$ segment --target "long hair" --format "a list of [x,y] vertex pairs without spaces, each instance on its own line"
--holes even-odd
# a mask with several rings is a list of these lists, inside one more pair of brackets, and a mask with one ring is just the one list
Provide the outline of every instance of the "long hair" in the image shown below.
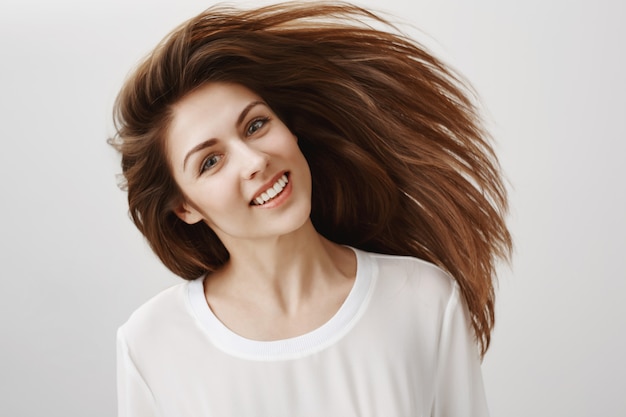
[[[164,136],[171,118],[172,106],[191,91],[208,82],[229,82],[241,84],[260,95],[295,135],[310,166],[313,182],[311,219],[317,231],[330,240],[374,252],[414,256],[430,261],[447,271],[457,281],[470,312],[474,331],[483,353],[487,350],[494,321],[494,275],[497,258],[508,259],[512,242],[504,220],[507,204],[506,193],[488,134],[484,131],[471,89],[457,75],[417,43],[398,33],[383,19],[362,8],[345,3],[302,3],[284,3],[252,10],[240,10],[223,6],[211,8],[175,29],[144,60],[125,83],[116,102],[114,116],[117,135],[111,142],[121,152],[131,217],[164,264],[177,275],[189,280],[217,269],[228,260],[229,254],[212,230],[204,223],[187,225],[172,212],[183,197],[170,172],[164,148]],[[371,23],[387,25],[389,31],[376,30]]]

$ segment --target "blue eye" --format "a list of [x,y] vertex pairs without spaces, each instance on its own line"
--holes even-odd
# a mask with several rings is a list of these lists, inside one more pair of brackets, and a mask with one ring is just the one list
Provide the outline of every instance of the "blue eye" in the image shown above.
[[201,166],[200,173],[202,173],[212,168],[219,163],[223,156],[217,154],[213,154],[208,157],[202,162]]
[[251,122],[248,127],[246,133],[247,137],[255,133],[265,125],[269,119],[270,118],[266,117],[264,118],[256,119]]

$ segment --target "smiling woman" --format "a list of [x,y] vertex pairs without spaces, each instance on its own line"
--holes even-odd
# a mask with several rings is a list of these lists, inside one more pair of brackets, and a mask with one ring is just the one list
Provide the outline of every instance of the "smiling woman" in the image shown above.
[[172,32],[138,67],[121,90],[114,110],[118,134],[111,142],[121,153],[131,216],[165,266],[188,281],[165,291],[138,309],[118,333],[118,390],[120,416],[308,416],[417,416],[484,416],[487,412],[480,371],[480,354],[487,350],[494,318],[493,276],[496,259],[507,257],[512,243],[503,219],[507,201],[497,163],[466,86],[444,65],[409,38],[372,28],[371,22],[386,23],[366,10],[343,3],[283,3],[249,11],[221,7],[209,9]]
[[173,106],[171,123],[166,138],[166,150],[173,177],[185,198],[174,211],[186,223],[193,224],[202,221],[212,229],[227,248],[239,246],[239,240],[287,235],[308,221],[311,208],[311,180],[308,165],[298,146],[296,138],[272,111],[255,93],[237,84],[221,83],[208,83],[183,98]]

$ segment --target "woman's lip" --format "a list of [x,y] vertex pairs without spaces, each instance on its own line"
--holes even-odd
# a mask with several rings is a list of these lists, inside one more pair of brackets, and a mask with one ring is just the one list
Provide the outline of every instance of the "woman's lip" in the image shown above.
[[254,200],[260,196],[271,187],[285,174],[288,178],[289,176],[289,172],[287,171],[282,171],[277,174],[269,181],[259,188],[257,192],[254,195],[250,202],[251,205],[254,205]]

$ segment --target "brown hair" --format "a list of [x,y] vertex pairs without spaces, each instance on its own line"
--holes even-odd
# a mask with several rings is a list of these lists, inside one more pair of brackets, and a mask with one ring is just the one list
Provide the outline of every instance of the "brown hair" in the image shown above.
[[456,278],[469,309],[475,333],[484,353],[488,347],[494,320],[494,271],[497,258],[508,258],[512,241],[503,219],[507,203],[499,166],[477,112],[471,91],[452,71],[415,42],[394,31],[375,30],[370,23],[389,24],[367,10],[345,3],[283,3],[248,11],[216,6],[183,24],[164,39],[127,80],[114,106],[117,135],[111,142],[121,152],[131,217],[164,264],[177,275],[189,280],[221,267],[229,254],[207,224],[186,225],[172,211],[183,198],[168,168],[163,142],[173,104],[202,84],[221,81],[241,84],[260,95],[296,136],[312,172],[313,192],[311,218],[317,231],[332,241],[374,252],[415,256],[437,264]]

